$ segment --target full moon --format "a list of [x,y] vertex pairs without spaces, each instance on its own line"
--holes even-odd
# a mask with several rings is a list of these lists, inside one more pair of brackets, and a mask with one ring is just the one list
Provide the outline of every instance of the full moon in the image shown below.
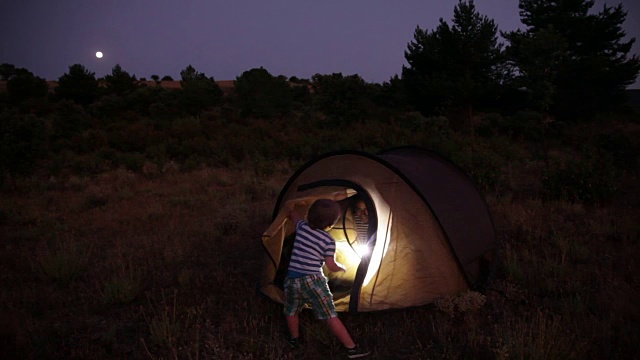
[[97,51],[95,55],[96,57],[97,58],[101,58],[103,57],[103,53],[99,51],[98,52]]

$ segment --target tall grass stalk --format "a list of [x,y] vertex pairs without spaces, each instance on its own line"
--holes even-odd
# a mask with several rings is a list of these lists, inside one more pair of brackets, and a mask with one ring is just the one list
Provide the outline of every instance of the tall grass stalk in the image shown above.
[[57,245],[45,246],[45,249],[37,255],[37,269],[45,275],[58,283],[62,285],[68,285],[86,270],[90,257],[90,250],[86,244],[80,244],[76,241],[68,238]]

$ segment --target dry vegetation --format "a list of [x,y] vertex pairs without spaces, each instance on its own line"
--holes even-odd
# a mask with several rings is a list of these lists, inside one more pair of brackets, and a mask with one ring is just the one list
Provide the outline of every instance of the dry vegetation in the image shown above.
[[[259,165],[249,162],[223,168],[206,167],[185,173],[169,165],[160,170],[148,163],[139,174],[120,169],[93,176],[34,177],[7,184],[0,199],[0,216],[2,293],[0,297],[1,346],[7,358],[180,359],[342,359],[339,343],[308,312],[302,315],[304,346],[294,352],[287,347],[281,307],[255,293],[256,275],[262,265],[260,235],[269,222],[278,192],[299,163],[262,159]],[[370,313],[340,315],[358,340],[373,350],[372,359],[626,359],[640,351],[638,262],[639,200],[631,196],[638,189],[633,176],[617,200],[599,204],[543,198],[539,179],[549,159],[535,159],[529,147],[495,139],[492,145],[505,159],[498,174],[501,181],[484,187],[499,236],[502,260],[493,283],[484,294],[472,292],[441,300],[430,306]],[[468,149],[483,150],[473,141]]]

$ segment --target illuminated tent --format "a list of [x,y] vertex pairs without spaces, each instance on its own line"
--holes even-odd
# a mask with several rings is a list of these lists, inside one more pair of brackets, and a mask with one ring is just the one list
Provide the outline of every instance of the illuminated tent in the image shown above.
[[[336,259],[347,266],[347,273],[330,273],[325,269],[338,311],[371,311],[428,304],[441,297],[480,287],[485,283],[493,269],[496,246],[494,226],[486,203],[468,176],[454,164],[433,152],[413,147],[403,147],[385,151],[375,155],[362,152],[348,151],[329,153],[311,161],[295,172],[282,189],[274,209],[273,222],[264,233],[262,239],[266,259],[258,286],[261,293],[278,302],[283,302],[282,286],[291,252],[295,226],[286,218],[290,208],[296,207],[305,213],[316,198],[329,198],[338,201],[344,209],[343,216],[330,232],[336,241]],[[351,212],[348,205],[349,198],[358,193],[369,209],[368,239],[365,244],[356,244]]]

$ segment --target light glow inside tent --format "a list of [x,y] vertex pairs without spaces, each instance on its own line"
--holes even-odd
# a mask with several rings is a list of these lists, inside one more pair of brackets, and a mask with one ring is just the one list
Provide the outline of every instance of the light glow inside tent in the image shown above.
[[356,254],[359,258],[363,258],[362,257],[367,255],[370,253],[370,249],[368,245],[366,244],[353,244],[353,247]]
[[355,244],[350,245],[345,242],[336,242],[336,253],[340,254],[347,267],[350,268],[357,267],[361,261],[362,257],[369,255],[371,251],[369,245],[365,244]]
[[[383,258],[386,254],[389,246],[390,230],[391,229],[392,217],[388,207],[378,207],[378,224],[377,239],[374,247],[372,251],[368,269],[363,283],[363,287],[368,285],[372,278],[377,273]],[[385,209],[385,212],[380,210]]]
[[377,227],[375,235],[375,243],[369,239],[366,244],[353,244],[354,250],[350,250],[357,256],[359,261],[361,257],[370,256],[369,263],[365,277],[362,286],[367,286],[374,276],[378,271],[383,259],[387,252],[389,244],[391,223],[392,217],[390,207],[380,196],[374,187],[370,187],[369,195],[374,204],[375,210],[375,215],[377,219]]
[[348,243],[342,242],[336,242],[336,254],[340,255],[341,260],[348,269],[352,269],[358,266],[360,262],[361,258]]

